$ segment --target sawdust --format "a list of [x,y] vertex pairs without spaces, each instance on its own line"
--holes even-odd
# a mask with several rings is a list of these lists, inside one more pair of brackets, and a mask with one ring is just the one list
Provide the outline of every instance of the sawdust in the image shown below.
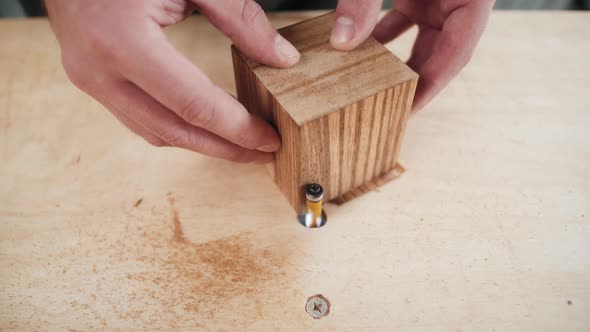
[[200,313],[212,314],[214,310],[218,310],[223,301],[236,296],[247,296],[259,292],[261,285],[278,276],[274,266],[278,263],[269,250],[255,250],[249,238],[249,233],[245,232],[224,238],[203,243],[192,243],[185,238],[178,211],[175,206],[175,198],[171,195],[167,195],[172,219],[172,238],[167,245],[163,245],[161,237],[143,233],[144,237],[152,247],[162,249],[161,254],[151,255],[147,259],[157,272],[149,271],[128,274],[127,279],[139,281],[146,285],[146,289],[160,289],[165,295],[160,298],[162,305],[168,308],[182,307],[185,311]]
[[173,228],[173,240],[178,243],[185,243],[187,242],[184,236],[184,234],[177,210],[175,206],[175,199],[171,193],[169,193],[168,196],[168,201],[169,203],[172,216]]
[[[195,328],[208,326],[212,323],[247,326],[264,316],[266,292],[269,284],[279,285],[287,282],[286,274],[279,267],[285,264],[286,257],[281,253],[254,242],[255,232],[241,232],[225,237],[201,243],[193,243],[184,233],[183,222],[198,222],[178,212],[174,195],[170,193],[166,198],[166,206],[159,205],[150,209],[138,209],[131,206],[126,213],[126,222],[119,225],[117,229],[107,229],[96,226],[95,230],[87,229],[77,245],[50,256],[53,261],[48,265],[48,269],[61,272],[68,268],[67,273],[55,281],[53,289],[62,294],[63,303],[45,303],[49,307],[65,306],[71,308],[72,318],[84,323],[81,327],[94,327],[133,326],[137,328]],[[91,278],[86,282],[80,283],[81,278]]]

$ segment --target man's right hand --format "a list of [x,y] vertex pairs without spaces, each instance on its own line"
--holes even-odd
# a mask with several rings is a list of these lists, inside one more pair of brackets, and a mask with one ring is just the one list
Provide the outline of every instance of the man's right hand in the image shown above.
[[196,9],[225,34],[247,55],[258,62],[277,67],[286,67],[295,64],[299,58],[298,51],[273,28],[260,6],[252,0],[219,0],[215,1],[197,0],[116,0],[46,0],[48,13],[62,50],[62,61],[67,74],[74,84],[104,105],[128,128],[155,146],[176,146],[215,157],[242,162],[268,162],[280,145],[280,139],[271,125],[253,116],[233,97],[210,81],[203,73],[171,45],[161,28],[180,22]]

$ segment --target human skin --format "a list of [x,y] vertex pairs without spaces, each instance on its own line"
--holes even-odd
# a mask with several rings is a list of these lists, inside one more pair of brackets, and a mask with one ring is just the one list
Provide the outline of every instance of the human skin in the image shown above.
[[395,8],[383,17],[372,33],[373,37],[382,43],[386,43],[392,40],[414,25],[418,26],[418,33],[408,65],[420,75],[413,105],[414,110],[421,109],[437,95],[469,62],[485,27],[495,1],[491,0],[394,0]]
[[[232,161],[265,163],[272,160],[272,153],[280,148],[280,138],[271,125],[252,115],[233,97],[215,84],[199,69],[170,44],[163,32],[164,27],[178,23],[196,9],[218,29],[228,36],[241,51],[258,62],[275,67],[290,67],[299,61],[299,52],[273,28],[260,6],[251,0],[46,0],[47,11],[62,51],[62,63],[69,78],[76,86],[100,102],[125,126],[154,146],[173,146]],[[410,64],[421,76],[416,102],[420,107],[442,88],[466,63],[485,24],[484,6],[470,4],[477,1],[430,1],[438,4],[440,18],[429,20],[435,11],[426,1],[414,1],[422,4],[426,18],[420,16],[412,1],[395,1],[399,6],[382,20],[373,32],[383,0],[339,0],[330,41],[335,49],[348,51],[362,43],[371,33],[382,42],[389,41],[411,26],[411,22],[419,22],[420,32]],[[448,54],[459,57],[454,66],[442,65],[437,72],[434,67]],[[477,34],[457,26],[462,17],[481,28],[475,29]],[[450,39],[459,50],[454,53],[442,44]],[[426,51],[441,52],[439,56],[427,56]],[[479,20],[471,17],[477,11]],[[448,2],[462,5],[441,5]],[[437,45],[426,45],[430,40]],[[461,33],[455,39],[452,33]],[[464,43],[459,37],[467,37]]]

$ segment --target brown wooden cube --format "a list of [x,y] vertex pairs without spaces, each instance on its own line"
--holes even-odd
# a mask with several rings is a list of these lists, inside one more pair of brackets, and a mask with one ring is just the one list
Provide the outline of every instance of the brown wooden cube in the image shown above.
[[275,181],[298,214],[304,204],[303,185],[315,182],[323,185],[325,200],[342,203],[376,187],[398,176],[404,170],[397,163],[403,132],[409,115],[417,81],[418,75],[373,38],[367,39],[362,45],[349,52],[336,51],[329,44],[330,31],[335,17],[334,12],[280,29],[280,33],[301,52],[300,62],[291,68],[279,69],[262,65],[251,60],[232,45],[232,52],[238,97],[249,111],[269,121],[277,128],[283,144],[276,154],[273,168]]

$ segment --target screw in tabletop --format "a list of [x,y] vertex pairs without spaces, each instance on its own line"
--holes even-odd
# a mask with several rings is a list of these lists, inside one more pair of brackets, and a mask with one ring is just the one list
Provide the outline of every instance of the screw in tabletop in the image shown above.
[[317,319],[321,318],[329,314],[330,305],[329,301],[321,294],[317,294],[312,296],[308,298],[305,309],[306,311],[312,318]]

